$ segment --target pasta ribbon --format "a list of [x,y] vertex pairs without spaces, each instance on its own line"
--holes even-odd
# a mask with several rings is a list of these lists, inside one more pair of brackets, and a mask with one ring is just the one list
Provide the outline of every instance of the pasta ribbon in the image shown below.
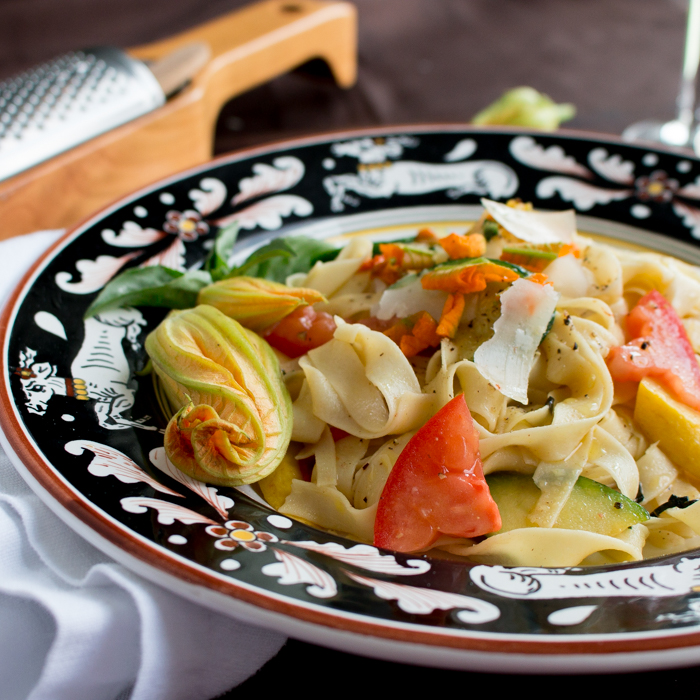
[[574,566],[593,554],[600,552],[616,552],[618,561],[637,561],[643,559],[642,550],[646,533],[646,526],[638,523],[625,532],[624,536],[612,537],[586,531],[536,527],[516,529],[491,537],[476,545],[444,545],[443,550],[486,564],[498,564],[506,566],[536,566],[551,567]]
[[433,398],[429,395],[423,394],[413,369],[397,345],[384,335],[359,324],[347,324],[336,317],[337,326],[333,339],[324,345],[311,351],[300,360],[310,390],[314,416],[359,438],[371,439],[414,430],[425,422],[433,413]]
[[[500,433],[483,434],[480,444],[485,473],[490,471],[488,457],[497,451],[514,446],[525,448],[540,462],[558,462],[567,459],[579,446],[586,436],[610,409],[613,398],[613,384],[599,348],[575,328],[574,322],[569,315],[557,312],[552,329],[540,346],[546,364],[545,377],[553,386],[566,387],[560,398],[552,403],[551,424],[532,427],[527,427],[515,420],[509,421],[518,428],[512,430],[509,425],[503,425]],[[526,409],[519,409],[518,414],[526,413]]]
[[298,286],[308,287],[316,290],[325,296],[330,297],[349,281],[360,268],[363,262],[371,257],[372,245],[370,241],[366,239],[356,238],[343,248],[335,260],[327,262],[317,262],[303,281],[299,280]]
[[343,494],[335,488],[298,480],[293,480],[292,491],[280,509],[283,514],[323,527],[328,530],[351,537],[362,542],[369,543],[373,542],[374,523],[377,505],[362,509],[354,508]]

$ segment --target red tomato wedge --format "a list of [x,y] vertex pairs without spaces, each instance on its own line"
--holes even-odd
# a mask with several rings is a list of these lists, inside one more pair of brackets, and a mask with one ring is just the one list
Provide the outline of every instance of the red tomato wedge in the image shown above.
[[449,402],[416,433],[403,450],[389,476],[379,501],[375,524],[374,545],[407,553],[428,548],[437,540],[440,534],[470,538],[496,531],[501,528],[501,517],[484,478],[480,456],[478,435],[464,397],[460,395]]
[[643,296],[626,318],[626,332],[631,339],[627,344],[612,349],[606,361],[614,381],[639,381],[646,376],[653,376],[662,383],[682,402],[695,409],[700,410],[700,367],[681,320],[669,302],[658,291],[654,290]]
[[333,336],[337,326],[332,316],[325,312],[318,312],[310,305],[298,307],[298,308],[263,333],[265,340],[274,348],[282,352],[291,358],[299,357],[307,352],[328,342]]

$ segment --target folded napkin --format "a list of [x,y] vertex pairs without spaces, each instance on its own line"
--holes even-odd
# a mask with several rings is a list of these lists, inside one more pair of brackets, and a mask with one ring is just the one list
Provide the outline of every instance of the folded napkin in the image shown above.
[[[9,700],[209,700],[244,681],[280,650],[286,639],[282,635],[242,623],[188,601],[145,580],[98,551],[61,522],[24,483],[4,453],[0,452],[0,659],[0,698]],[[36,233],[0,243],[0,298],[5,299],[35,259],[61,235],[60,231]]]

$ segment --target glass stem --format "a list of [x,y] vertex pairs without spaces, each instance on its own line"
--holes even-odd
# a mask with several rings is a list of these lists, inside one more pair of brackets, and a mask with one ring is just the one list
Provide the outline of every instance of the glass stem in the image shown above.
[[696,79],[700,62],[700,0],[689,0],[687,27],[683,63],[681,86],[677,102],[678,110],[678,121],[689,129],[693,125],[696,93]]

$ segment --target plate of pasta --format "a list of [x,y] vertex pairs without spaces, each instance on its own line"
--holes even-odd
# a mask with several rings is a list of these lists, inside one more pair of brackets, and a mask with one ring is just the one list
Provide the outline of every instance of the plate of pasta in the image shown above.
[[59,516],[97,546],[143,575],[210,607],[309,640],[377,657],[456,668],[534,672],[662,668],[700,662],[700,161],[693,157],[574,133],[549,134],[436,125],[353,132],[292,141],[227,156],[133,194],[70,232],[32,269],[3,312],[3,419],[6,449],[21,474]]

